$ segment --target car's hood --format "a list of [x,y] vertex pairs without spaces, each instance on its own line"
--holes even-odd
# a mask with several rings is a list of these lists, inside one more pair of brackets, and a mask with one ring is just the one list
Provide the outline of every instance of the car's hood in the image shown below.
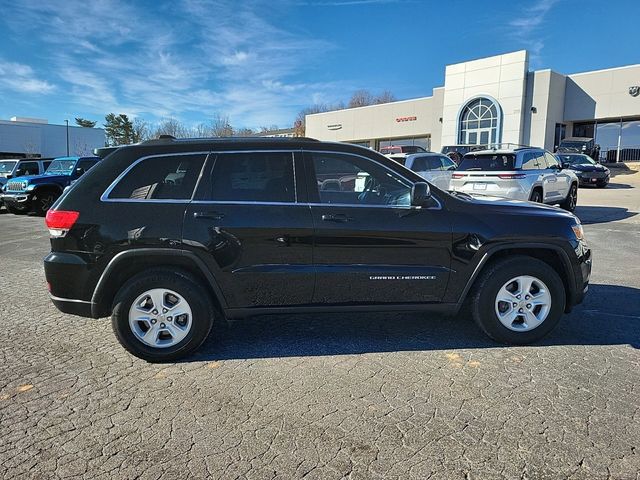
[[575,216],[571,213],[558,207],[533,202],[507,199],[501,197],[472,194],[470,202],[475,205],[481,206],[483,205],[490,206],[495,209],[497,207],[502,212],[516,215],[559,216],[573,217]]
[[602,165],[591,165],[575,164],[569,166],[570,169],[581,172],[591,172],[595,171],[598,172],[602,172],[607,170],[607,168]]
[[41,181],[49,181],[53,179],[61,179],[68,178],[70,175],[56,175],[50,174],[46,175],[29,175],[12,178],[10,181],[26,181],[31,184],[32,183],[38,183]]

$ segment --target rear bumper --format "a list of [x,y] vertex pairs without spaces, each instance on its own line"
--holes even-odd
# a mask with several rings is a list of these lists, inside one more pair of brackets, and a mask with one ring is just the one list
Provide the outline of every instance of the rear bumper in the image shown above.
[[92,317],[92,303],[91,298],[95,285],[91,274],[93,264],[88,262],[79,254],[52,252],[44,258],[45,277],[48,284],[52,302],[61,312],[87,317]]
[[91,302],[75,299],[70,299],[58,297],[51,295],[51,299],[53,303],[61,312],[79,316],[92,318],[92,306]]

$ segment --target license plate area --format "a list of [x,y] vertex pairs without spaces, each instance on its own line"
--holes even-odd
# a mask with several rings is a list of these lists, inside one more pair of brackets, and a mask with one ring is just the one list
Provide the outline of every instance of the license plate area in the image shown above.
[[474,183],[473,186],[473,190],[486,190],[487,186],[487,184],[485,183]]

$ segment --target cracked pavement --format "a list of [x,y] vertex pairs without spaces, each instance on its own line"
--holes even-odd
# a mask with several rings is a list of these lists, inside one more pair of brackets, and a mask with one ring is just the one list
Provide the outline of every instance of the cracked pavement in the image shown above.
[[177,364],[150,365],[129,355],[117,344],[108,321],[84,319],[58,313],[46,294],[41,260],[48,250],[48,237],[41,218],[0,214],[0,319],[5,342],[0,350],[0,478],[178,479],[182,478],[315,479],[424,478],[439,479],[640,479],[640,217],[640,174],[617,176],[608,190],[581,189],[579,211],[595,256],[592,286],[584,304],[576,308],[544,342],[529,347],[504,347],[487,340],[468,318],[451,319],[418,314],[261,316],[216,329],[197,355]]

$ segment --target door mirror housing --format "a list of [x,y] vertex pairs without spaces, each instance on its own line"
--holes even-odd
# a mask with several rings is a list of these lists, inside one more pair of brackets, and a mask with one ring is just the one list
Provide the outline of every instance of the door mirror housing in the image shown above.
[[412,186],[411,199],[411,206],[424,206],[430,203],[431,196],[430,187],[428,183],[424,182],[417,182]]
[[77,167],[75,170],[75,172],[76,176],[80,176],[84,174],[85,172],[84,168],[80,167]]
[[561,165],[561,168],[564,169],[570,168],[570,166],[571,164],[567,162],[563,162]]

